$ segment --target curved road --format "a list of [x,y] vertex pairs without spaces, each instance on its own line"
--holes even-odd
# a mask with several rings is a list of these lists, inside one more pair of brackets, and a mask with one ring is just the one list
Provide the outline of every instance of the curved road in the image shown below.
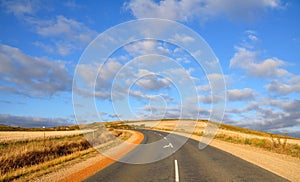
[[[143,182],[148,181],[227,181],[287,181],[287,180],[268,171],[223,151],[213,147],[209,146],[202,150],[197,149],[199,142],[192,139],[188,139],[182,136],[156,131],[140,130],[144,135],[144,139],[142,143],[147,144],[152,143],[153,145],[145,148],[138,146],[132,151],[122,158],[122,161],[133,161],[137,163],[145,162],[149,160],[156,159],[169,153],[173,153],[168,157],[160,161],[144,164],[129,164],[122,162],[116,162],[102,170],[84,181],[91,182],[99,181],[108,182],[112,181],[115,182],[128,182],[139,181]],[[186,140],[188,141],[180,148],[180,142]],[[158,141],[160,142],[153,143],[153,142]]]

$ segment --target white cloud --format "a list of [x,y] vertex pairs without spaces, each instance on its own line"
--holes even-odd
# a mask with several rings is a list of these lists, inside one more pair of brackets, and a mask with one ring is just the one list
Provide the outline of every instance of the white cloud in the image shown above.
[[30,15],[35,13],[39,8],[39,1],[24,1],[16,0],[12,0],[10,1],[1,1],[1,6],[5,9],[7,13],[11,13],[15,15],[16,17],[20,17],[21,18],[25,15]]
[[194,98],[186,98],[186,100],[193,100],[185,104],[181,105],[166,106],[164,107],[160,105],[146,105],[140,108],[141,112],[139,114],[140,119],[156,119],[169,118],[173,118],[196,119],[201,118],[201,119],[205,118],[209,118],[210,113],[209,109],[200,108],[198,105],[198,100]]
[[258,57],[259,53],[258,52],[250,51],[244,48],[238,47],[237,46],[237,51],[234,55],[230,61],[230,68],[240,68],[244,70],[250,76],[268,78],[281,77],[290,75],[290,73],[286,70],[281,68],[287,64],[283,61],[276,58],[268,58],[264,60],[260,61]]
[[245,107],[243,108],[229,108],[226,110],[228,113],[232,113],[237,114],[245,113],[257,110],[259,110],[259,107],[264,104],[260,103],[262,102],[253,101],[249,101],[251,102],[247,102]]
[[157,91],[161,89],[165,89],[169,88],[172,83],[168,78],[164,78],[154,73],[144,69],[139,69],[137,75],[136,75],[138,79],[136,83],[136,84],[144,90]]
[[54,47],[39,41],[37,41],[33,43],[34,46],[39,47],[49,53],[54,53],[55,52],[55,48]]
[[252,41],[257,41],[258,39],[258,37],[254,35],[248,35],[248,38]]
[[249,1],[231,0],[224,1],[222,0],[213,0],[211,1],[207,0],[208,4],[207,2],[208,7],[205,9],[208,11],[213,11],[211,12],[206,12],[208,13],[212,16],[220,15],[224,15],[234,20],[241,20],[252,21],[261,18],[262,13],[269,9],[281,9],[283,5],[282,6],[281,0],[253,0]]
[[174,38],[175,42],[181,42],[185,44],[187,44],[191,42],[193,42],[196,40],[194,38],[183,34],[175,34],[173,40]]
[[273,108],[267,109],[260,109],[259,111],[261,115],[260,116],[266,121],[256,125],[257,128],[264,130],[273,131],[280,130],[284,130],[284,128],[293,127],[299,127],[300,125],[300,113],[298,109],[300,106],[300,100],[291,100],[287,101],[284,101],[286,102],[281,101],[281,104],[277,105],[277,108],[281,109],[281,111],[274,110]]
[[[139,62],[136,64],[130,64],[122,65],[117,59],[111,58],[104,64],[97,63],[91,64],[79,64],[77,67],[77,73],[84,86],[94,90],[95,81],[96,81],[95,94],[98,98],[103,99],[109,99],[112,94],[115,99],[120,99],[125,97],[129,94],[135,97],[140,98],[149,98],[147,94],[154,92],[164,91],[175,89],[172,86],[174,81],[180,84],[184,85],[189,82],[193,79],[188,71],[171,67],[163,69],[157,63],[161,64],[161,60],[156,63],[150,59],[150,62]],[[76,88],[79,94],[87,96],[93,96],[93,93],[87,93],[88,91],[83,88]],[[97,81],[95,79],[98,74]],[[157,68],[162,69],[157,71]],[[152,64],[150,66],[147,64]],[[169,101],[173,99],[169,99]]]
[[41,35],[46,37],[57,36],[64,36],[71,37],[77,41],[84,43],[87,43],[91,41],[91,35],[95,34],[97,33],[91,30],[82,23],[77,21],[73,19],[69,19],[61,15],[56,17],[54,20],[32,20],[31,23],[35,24],[37,33]]
[[270,84],[265,85],[265,87],[269,93],[270,92],[275,93],[279,95],[286,95],[295,92],[300,92],[300,81],[296,81],[295,76],[293,80],[293,78],[291,79],[286,83],[284,83],[282,79],[281,81],[275,80],[271,81]]
[[125,50],[128,52],[133,54],[137,53],[142,54],[147,54],[148,52],[152,52],[155,47],[156,41],[148,40],[145,40],[141,41],[135,42],[125,46]]
[[76,91],[78,94],[91,97],[91,96],[95,96],[93,95],[94,93],[97,98],[104,99],[108,99],[111,97],[111,93],[112,83],[118,72],[121,69],[122,65],[114,59],[112,58],[107,61],[106,60],[105,64],[96,63],[92,64],[78,64],[77,67],[77,71],[78,77],[84,81],[84,86],[86,86],[92,88],[95,92],[90,93],[89,91],[85,90],[87,88],[78,88],[82,86],[77,86]]
[[72,10],[77,10],[82,8],[82,6],[73,1],[67,1],[63,3],[64,6]]
[[[48,53],[59,54],[65,56],[76,51],[81,50],[87,46],[96,36],[98,33],[88,27],[83,23],[66,17],[61,15],[48,19],[42,19],[38,13],[45,11],[49,11],[51,8],[48,7],[47,1],[42,2],[35,0],[26,1],[14,0],[9,1],[1,1],[1,5],[4,10],[8,13],[12,13],[20,20],[30,25],[31,30],[44,38],[47,38],[47,41],[43,41],[39,40],[32,44],[43,49]],[[75,8],[76,4],[68,1],[65,5]]]
[[121,115],[119,114],[110,114],[108,115],[111,119],[112,118],[120,119]]
[[222,97],[218,95],[200,95],[199,94],[198,99],[205,104],[208,104],[217,103],[224,100],[223,98],[222,100]]
[[243,36],[242,42],[240,46],[241,47],[243,47],[250,50],[254,49],[256,43],[257,44],[260,40],[257,35],[256,31],[250,30],[246,30],[244,33],[244,38]]
[[167,94],[158,93],[154,94],[147,94],[139,90],[129,90],[128,94],[133,97],[137,98],[138,99],[143,99],[147,100],[147,102],[151,100],[152,101],[159,101],[163,100],[167,103],[172,103],[174,100],[175,99],[171,97]]
[[[97,32],[91,29],[84,24],[73,19],[69,19],[61,15],[54,18],[56,19],[45,20],[37,19],[39,18],[28,17],[25,19],[29,24],[33,25],[34,29],[36,33],[46,38],[51,38],[51,46],[55,46],[51,50],[58,50],[57,52],[61,55],[65,56],[71,53],[75,50],[79,50],[82,49],[90,43],[96,36]],[[44,45],[38,44],[37,46],[44,48],[47,48],[46,51],[49,51],[49,45]]]
[[225,82],[228,80],[230,80],[229,76],[224,75],[217,73],[211,73],[213,74],[208,74],[207,77],[210,86],[212,91],[219,91],[223,90],[227,83]]
[[253,90],[249,88],[245,88],[240,90],[238,89],[229,90],[228,89],[227,94],[228,101],[240,101],[251,100],[255,98],[255,94]]
[[21,94],[29,96],[51,96],[64,91],[71,91],[72,78],[66,67],[64,62],[58,61],[51,61],[46,58],[38,57],[32,57],[23,53],[22,51],[17,48],[11,47],[6,45],[0,44],[0,61],[1,59],[0,76],[1,74],[0,81],[2,86],[0,90],[8,92],[15,94]]
[[225,15],[227,17],[234,20],[243,20],[250,21],[258,19],[262,13],[269,9],[280,9],[282,5],[280,0],[253,0],[249,1],[231,0],[225,0],[227,1],[219,0],[162,0],[155,2],[152,0],[147,1],[139,0],[132,0],[124,4],[125,8],[131,11],[134,16],[138,18],[162,18],[174,20],[179,21],[187,21],[195,19],[203,21]]
[[161,54],[165,55],[170,53],[170,50],[164,46],[159,42],[155,40],[144,40],[140,41],[134,42],[124,47],[126,51],[130,54],[134,56],[140,55],[155,54]]
[[196,86],[196,90],[199,92],[206,92],[211,90],[211,89],[210,85],[198,85],[200,86]]
[[65,118],[45,118],[41,117],[23,116],[16,116],[5,114],[0,114],[0,123],[3,124],[12,126],[27,127],[37,127],[41,128],[43,126],[47,127],[64,126],[72,125],[76,124],[76,123]]
[[104,65],[101,65],[101,69],[99,71],[97,79],[97,87],[106,87],[108,86],[110,82],[112,82],[117,73],[122,67],[122,65],[120,63],[113,59],[109,59]]
[[143,89],[147,90],[151,90],[153,91],[162,89],[169,88],[169,87],[171,83],[168,79],[163,78],[159,78],[155,76],[149,76],[142,78],[137,81],[137,85],[141,87]]
[[224,75],[219,74],[215,73],[211,73],[213,74],[208,74],[207,76],[208,80],[212,81],[213,82],[221,82],[226,81],[224,79]]
[[150,95],[148,95],[144,93],[139,90],[130,90],[128,93],[129,95],[139,99],[154,99],[155,97],[156,96]]
[[187,20],[191,13],[187,13],[187,11],[192,9],[192,4],[193,6],[195,1],[191,1],[191,3],[188,3],[188,1],[175,1],[173,0],[159,1],[159,3],[156,3],[151,0],[149,1],[134,0],[125,4],[126,8],[131,10],[134,16],[138,18],[162,18],[176,20]]
[[[291,127],[299,128],[300,124],[300,113],[298,108],[300,107],[300,100],[294,99],[273,100],[268,98],[264,98],[264,100],[260,101],[256,101],[248,102],[246,106],[242,108],[227,109],[227,115],[229,123],[240,126],[254,129],[262,131],[273,132],[280,132],[285,133],[282,131],[287,131]],[[243,118],[238,121],[231,120],[233,118],[238,118]]]
[[74,92],[79,95],[86,97],[93,97],[95,96],[96,98],[105,100],[106,99],[110,99],[111,97],[110,92],[106,91],[93,91],[87,90],[83,88],[73,87],[73,92]]

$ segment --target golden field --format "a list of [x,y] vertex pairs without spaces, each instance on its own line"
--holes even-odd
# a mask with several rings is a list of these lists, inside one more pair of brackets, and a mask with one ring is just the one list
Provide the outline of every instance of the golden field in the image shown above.
[[59,168],[59,166],[63,167],[66,163],[70,161],[88,157],[90,155],[94,155],[98,152],[92,147],[91,142],[95,146],[97,146],[112,142],[118,138],[123,139],[128,137],[126,133],[110,128],[110,132],[92,132],[88,130],[60,131],[0,131],[0,138],[0,181],[9,181],[13,180],[26,181],[30,181],[32,178],[52,172],[55,169]]

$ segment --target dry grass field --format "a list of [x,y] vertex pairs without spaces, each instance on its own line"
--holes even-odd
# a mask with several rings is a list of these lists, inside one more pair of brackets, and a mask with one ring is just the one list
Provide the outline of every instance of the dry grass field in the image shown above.
[[72,136],[79,135],[90,131],[73,130],[75,131],[72,131],[30,131],[0,131],[0,142],[9,141],[17,141],[28,140],[43,139],[44,137],[49,138],[57,137]]
[[92,132],[88,130],[84,131],[77,130],[71,131],[4,131],[0,132],[1,139],[0,142],[0,181],[10,181],[14,180],[25,181],[32,178],[27,176],[34,176],[33,174],[41,175],[51,172],[51,168],[57,168],[57,166],[62,166],[67,162],[96,152],[92,145],[96,146],[108,143],[111,143],[118,138],[122,140],[126,139],[127,135],[128,134],[110,127],[109,132],[96,131]]
[[[212,141],[209,145],[212,146],[236,156],[253,164],[261,167],[276,174],[285,178],[290,181],[299,181],[300,177],[300,139],[289,137],[285,135],[279,135],[241,128],[224,124],[220,124],[217,132]],[[205,136],[205,128],[207,125],[207,121],[197,121],[185,120],[180,125],[178,120],[167,120],[163,121],[151,121],[129,122],[132,126],[164,131],[174,133],[192,138],[199,141]],[[195,123],[195,129],[191,132],[186,129],[188,124],[192,129]]]
[[[174,131],[201,137],[205,134],[204,130],[207,125],[207,121],[197,121],[187,120],[180,122],[177,120],[166,120],[162,121],[141,121],[104,123],[105,127],[101,124],[93,123],[86,127],[87,130],[60,131],[0,131],[0,181],[10,181],[14,180],[21,181],[29,181],[35,177],[51,173],[55,169],[61,168],[67,163],[78,160],[82,158],[88,158],[92,155],[95,155],[96,151],[91,145],[98,146],[104,146],[103,151],[112,146],[120,145],[114,140],[117,138],[124,140],[128,137],[126,129],[135,128],[141,128],[154,129],[168,131]],[[300,158],[300,140],[286,136],[277,135],[221,124],[215,138],[217,140],[234,144],[240,144],[244,146],[248,146],[260,148],[264,150],[276,153],[288,155],[293,157]],[[103,129],[109,131],[109,134],[103,131]]]
[[[220,124],[217,132],[214,138],[220,140],[232,143],[249,145],[260,148],[277,153],[284,154],[300,158],[300,139],[295,138],[286,136],[267,133],[254,130],[246,129],[224,124]],[[167,131],[173,131],[185,133],[194,134],[201,136],[205,133],[205,129],[207,125],[207,121],[199,120],[200,121],[186,120],[173,120],[153,121],[145,121],[129,122],[128,124],[135,127],[140,127],[149,128]]]

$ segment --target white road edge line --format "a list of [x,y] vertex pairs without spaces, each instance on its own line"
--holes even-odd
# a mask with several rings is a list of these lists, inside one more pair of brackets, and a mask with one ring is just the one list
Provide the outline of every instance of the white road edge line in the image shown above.
[[179,176],[178,165],[177,160],[173,161],[175,162],[175,182],[179,182]]

